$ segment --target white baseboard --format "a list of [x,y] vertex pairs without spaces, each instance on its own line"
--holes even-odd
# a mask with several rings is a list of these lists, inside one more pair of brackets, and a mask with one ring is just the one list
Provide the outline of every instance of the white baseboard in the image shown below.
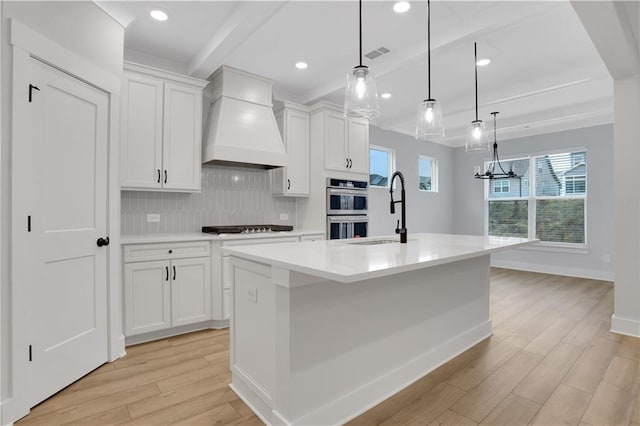
[[640,321],[624,318],[618,317],[614,314],[611,319],[611,332],[624,335],[635,337],[640,337]]
[[615,276],[613,272],[609,271],[596,270],[580,268],[575,268],[553,265],[547,265],[523,262],[518,262],[491,258],[491,266],[495,267],[541,273],[590,279],[606,281],[614,281]]

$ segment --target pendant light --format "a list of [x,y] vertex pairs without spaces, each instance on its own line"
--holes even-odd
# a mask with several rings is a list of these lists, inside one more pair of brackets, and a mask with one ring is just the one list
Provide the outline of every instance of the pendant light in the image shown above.
[[[475,178],[478,179],[505,179],[518,178],[517,174],[513,171],[511,166],[508,172],[505,171],[499,160],[498,151],[497,137],[496,124],[496,117],[499,112],[492,112],[491,115],[493,115],[494,123],[494,133],[493,152],[493,156],[492,160],[484,174],[480,175],[479,173],[476,173]],[[498,166],[499,170],[496,174],[496,165]]]
[[427,139],[431,137],[444,137],[444,132],[441,107],[436,100],[431,97],[431,79],[430,36],[430,23],[431,19],[430,0],[427,0],[428,13],[427,28],[428,54],[427,58],[428,64],[428,97],[420,103],[418,107],[416,131],[416,139]]
[[488,139],[486,134],[484,122],[478,118],[478,94],[477,71],[477,43],[474,43],[474,56],[475,78],[475,120],[470,123],[467,134],[465,149],[467,152],[474,151],[489,151],[489,146]]
[[379,104],[377,90],[375,80],[371,72],[368,67],[362,64],[362,0],[359,0],[359,65],[355,66],[347,75],[347,82],[345,94],[345,115],[351,117],[364,118],[368,119],[377,117],[379,114]]

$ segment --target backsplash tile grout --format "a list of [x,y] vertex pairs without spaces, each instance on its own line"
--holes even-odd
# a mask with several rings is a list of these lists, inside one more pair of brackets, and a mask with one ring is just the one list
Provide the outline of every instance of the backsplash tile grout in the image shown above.
[[[139,191],[121,191],[121,230],[124,235],[137,234],[199,232],[202,226],[211,225],[256,224],[284,224],[295,225],[297,209],[295,199],[271,196],[270,176],[267,170],[224,166],[202,166],[202,189],[201,193],[186,193]],[[160,214],[160,223],[147,223],[146,216],[153,213]],[[289,219],[285,221],[280,220],[280,213],[288,214]]]

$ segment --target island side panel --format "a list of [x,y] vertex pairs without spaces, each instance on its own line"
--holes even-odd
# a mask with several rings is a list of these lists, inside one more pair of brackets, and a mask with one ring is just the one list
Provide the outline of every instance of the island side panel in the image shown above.
[[296,287],[296,279],[307,280],[305,276],[291,272],[289,291],[289,382],[286,390],[278,386],[278,401],[288,402],[277,406],[283,417],[295,424],[338,424],[360,414],[490,335],[489,302],[489,254],[471,259],[399,274],[347,284],[330,281]]

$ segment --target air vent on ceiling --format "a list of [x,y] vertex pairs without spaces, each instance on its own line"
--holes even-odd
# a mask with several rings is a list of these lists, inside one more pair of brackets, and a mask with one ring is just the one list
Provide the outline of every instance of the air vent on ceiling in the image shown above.
[[370,59],[374,59],[385,54],[390,52],[390,50],[384,47],[381,47],[368,53],[363,56],[365,56]]

